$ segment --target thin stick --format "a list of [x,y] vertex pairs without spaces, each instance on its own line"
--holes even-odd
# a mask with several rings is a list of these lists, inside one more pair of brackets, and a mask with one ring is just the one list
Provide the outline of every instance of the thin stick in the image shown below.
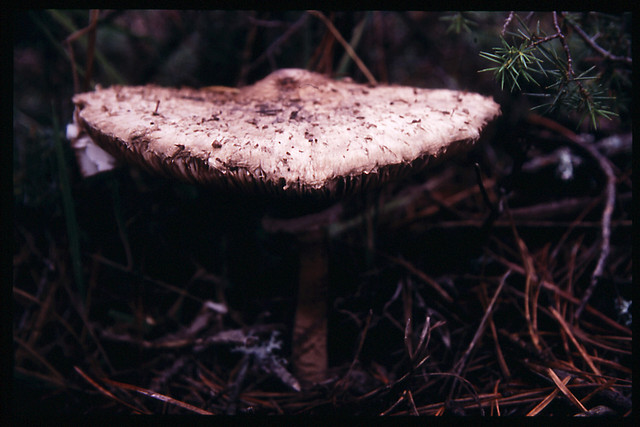
[[[373,12],[367,11],[369,12],[365,12],[365,15],[355,27],[350,41],[349,46],[357,47],[358,43],[359,43],[369,16]],[[342,57],[337,68],[337,73],[340,74],[346,73],[347,67],[349,63],[349,55],[346,51]]]
[[[615,329],[616,329],[629,336],[632,336],[632,330],[624,326],[609,318],[594,308],[587,305],[584,310],[593,315]],[[541,280],[540,283],[544,288],[549,290],[560,296],[573,304],[579,304],[579,300],[569,293],[561,289],[553,283],[545,280]],[[492,257],[501,264],[507,267],[518,274],[525,275],[525,269],[518,264],[508,261],[499,255],[489,251]]]
[[[501,414],[500,408],[499,399],[495,399],[494,404],[495,402],[496,414],[498,416],[502,415]],[[494,387],[494,395],[500,395],[499,390],[500,379],[498,379],[495,384]],[[492,416],[493,414],[493,410],[491,414]]]
[[[89,32],[89,48],[87,52],[87,65],[92,67],[93,57],[95,49],[91,42],[92,37],[91,32],[94,32],[93,36],[95,41],[95,27],[97,23],[98,11],[93,9],[90,14],[90,22],[87,27],[77,30],[66,38],[63,43],[67,49],[71,62],[74,85],[74,93],[78,93],[81,91],[72,44],[73,41],[77,40],[85,34]],[[91,69],[85,71],[85,86],[90,78]]]
[[363,346],[370,324],[371,320],[373,316],[373,311],[370,309],[366,320],[364,328],[362,332],[356,352],[347,372],[343,377],[338,383],[337,386],[343,386],[346,380],[349,376],[358,360],[360,356]]
[[[538,291],[540,284],[535,272],[535,267],[531,256],[526,245],[517,232],[514,221],[508,208],[506,211],[512,224],[512,232],[517,243],[524,268],[525,280],[525,290],[524,299],[525,317],[532,343],[538,352],[542,351],[540,344],[540,340],[537,328],[537,299],[531,296],[538,296]],[[532,289],[534,284],[537,289]]]
[[355,52],[342,36],[332,23],[325,15],[318,11],[311,10],[306,12],[318,18],[323,21],[323,22],[357,65],[366,77],[371,85],[377,85],[377,81],[368,69]]
[[379,416],[384,416],[388,414],[394,409],[396,408],[398,404],[400,404],[405,397],[405,393],[403,393],[393,405],[386,410],[379,414]]
[[[632,57],[627,57],[617,56],[606,50],[597,44],[594,40],[594,38],[589,37],[582,28],[574,23],[569,19],[565,19],[565,21],[586,43],[594,50],[610,61],[627,63],[628,65],[632,65]],[[566,18],[565,12],[560,13]]]
[[409,262],[403,259],[382,253],[379,253],[383,256],[391,261],[400,265],[404,267],[419,278],[429,285],[439,293],[446,301],[451,303],[455,301],[453,299],[439,284],[439,283],[419,269]]
[[507,279],[511,272],[511,270],[507,270],[507,272],[501,277],[499,285],[492,299],[487,308],[472,340],[464,354],[456,364],[454,368],[455,374],[459,376],[464,368],[467,360],[483,333],[485,328],[486,323],[493,310],[493,308],[502,290]]
[[591,281],[582,298],[581,302],[574,315],[574,319],[578,319],[589,300],[600,278],[603,274],[605,265],[610,252],[611,219],[613,211],[616,195],[615,183],[616,179],[611,165],[607,159],[598,152],[596,148],[588,144],[580,142],[581,146],[589,152],[598,162],[605,175],[607,181],[605,191],[606,203],[602,214],[601,245],[600,256],[591,277]]
[[[142,410],[119,398],[109,391],[107,390],[94,380],[90,377],[81,369],[77,366],[74,366],[74,370],[83,377],[86,381],[103,394],[109,398],[129,408],[135,412],[133,413],[143,413]],[[150,414],[147,410],[145,413]]]
[[[548,395],[537,405],[530,412],[525,415],[528,416],[535,416],[539,414],[551,401],[553,401],[560,391],[559,387],[557,387]],[[571,378],[570,376],[567,376],[560,382],[565,385],[569,382]]]
[[215,415],[214,413],[201,409],[182,401],[177,400],[171,397],[155,392],[151,390],[129,384],[111,380],[103,377],[103,381],[113,386],[136,392],[161,401],[166,403],[175,405],[195,413],[202,415]]
[[603,376],[602,375],[601,371],[596,367],[591,358],[584,348],[577,340],[571,330],[569,326],[560,314],[560,313],[550,306],[548,309],[556,319],[571,341],[578,350],[580,354],[591,369],[593,373],[599,376]]
[[410,407],[414,416],[419,416],[419,412],[418,411],[414,400],[412,395],[411,390],[407,390],[407,394],[409,399]]
[[62,384],[66,384],[65,377],[42,355],[37,351],[32,348],[20,338],[14,336],[14,341],[18,344],[19,348],[24,349],[27,353],[33,357],[33,359],[42,364],[55,378],[58,381]]
[[483,182],[482,175],[479,164],[474,162],[474,168],[476,175],[477,182],[480,189],[483,200],[486,206],[490,209],[492,217],[497,217],[498,213],[497,209],[491,202],[489,198]]
[[547,371],[548,375],[564,395],[573,403],[583,412],[586,412],[587,410],[584,406],[568,388],[565,382],[560,380],[559,378],[551,368],[548,368]]
[[83,91],[88,91],[90,86],[90,81],[92,76],[94,59],[96,36],[97,21],[99,16],[99,9],[92,9],[90,12],[90,21],[88,27],[89,30],[88,35],[87,62],[86,67],[85,80],[84,82]]
[[503,27],[501,31],[501,35],[505,36],[504,35],[506,31],[508,26],[512,20],[514,15],[514,12],[512,11],[511,10],[507,18],[504,23]]
[[279,46],[285,42],[295,34],[298,30],[302,28],[307,19],[307,14],[303,13],[299,19],[293,24],[289,28],[284,34],[277,39],[251,64],[247,67],[245,73],[247,74],[258,66],[267,59],[271,59],[274,53],[278,50]]
[[497,331],[495,324],[493,320],[492,316],[490,316],[489,321],[489,325],[494,342],[499,365],[503,375],[507,379],[511,377],[511,373],[506,362],[504,355],[499,342]]
[[[561,29],[557,17],[557,13],[554,11],[552,14],[553,18],[554,26],[557,32],[557,34],[560,39],[566,54],[567,60],[567,76],[569,79],[575,75],[572,64],[573,64],[572,58],[570,52],[570,50],[564,34]],[[578,81],[578,85],[581,86],[579,82]]]
[[574,320],[578,319],[588,302],[604,271],[605,264],[609,255],[610,251],[611,219],[616,198],[616,191],[615,187],[616,179],[615,174],[611,165],[607,158],[598,151],[593,144],[589,144],[582,138],[560,124],[549,119],[535,114],[530,114],[526,119],[531,123],[543,126],[555,131],[566,137],[570,141],[588,154],[597,161],[606,178],[606,186],[604,191],[605,199],[605,206],[603,210],[601,222],[601,236],[600,255],[591,277],[591,281],[583,296],[580,304],[574,314]]

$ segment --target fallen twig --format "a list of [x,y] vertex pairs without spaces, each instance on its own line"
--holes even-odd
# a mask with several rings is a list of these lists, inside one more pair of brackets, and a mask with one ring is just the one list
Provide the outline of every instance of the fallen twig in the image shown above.
[[[93,9],[90,13],[90,21],[87,27],[81,29],[73,33],[69,36],[63,42],[67,49],[71,62],[74,85],[74,93],[77,93],[88,90],[93,68],[93,62],[95,47],[96,27],[99,14],[99,10]],[[87,60],[85,76],[85,80],[82,89],[80,86],[76,67],[72,42],[89,33],[89,43],[87,51]]]
[[251,64],[247,67],[245,73],[247,74],[258,66],[267,59],[271,60],[274,54],[283,43],[293,36],[296,32],[302,28],[306,21],[308,16],[307,14],[302,14],[300,18],[281,36],[277,39]]
[[547,371],[549,376],[556,385],[565,396],[584,413],[588,410],[584,406],[567,387],[565,382],[560,380],[559,378],[551,368],[548,368]]
[[[571,27],[590,47],[596,51],[605,58],[611,61],[618,62],[623,62],[631,66],[632,64],[632,57],[627,57],[617,56],[606,50],[600,46],[595,42],[595,37],[593,38],[589,37],[584,30],[569,19],[565,19],[565,23]],[[566,12],[563,12],[561,16],[566,17]]]
[[[525,415],[528,416],[535,416],[539,414],[547,405],[553,401],[558,394],[560,389],[561,388],[557,387],[534,408],[530,412]],[[571,378],[570,376],[566,376],[561,382],[564,386],[569,382]]]
[[553,316],[558,322],[573,344],[578,350],[580,354],[590,368],[591,368],[592,372],[599,376],[602,376],[602,372],[596,367],[591,358],[582,345],[578,342],[573,333],[571,329],[565,320],[559,312],[552,307],[548,307],[549,311],[551,312]]
[[143,413],[149,415],[152,413],[136,407],[132,405],[126,401],[119,398],[109,391],[103,387],[98,383],[90,377],[81,369],[77,366],[74,366],[74,370],[86,380],[90,384],[104,395],[113,400],[131,409],[134,413],[138,414]]
[[201,409],[187,403],[159,393],[155,392],[151,390],[136,386],[104,378],[101,380],[113,386],[136,392],[161,401],[166,403],[171,404],[201,415],[214,415],[214,413]]
[[616,195],[616,191],[615,187],[616,179],[611,165],[607,158],[601,154],[593,145],[589,143],[582,137],[578,135],[556,122],[536,114],[530,114],[527,118],[530,123],[544,126],[559,133],[564,136],[575,145],[595,159],[606,178],[606,184],[604,192],[605,196],[605,206],[603,210],[601,224],[601,251],[595,268],[592,274],[590,283],[583,296],[580,304],[574,314],[574,320],[578,320],[600,279],[603,274],[605,265],[610,252],[611,218],[613,212]]
[[429,285],[441,295],[446,301],[451,303],[455,300],[442,288],[439,283],[422,271],[409,262],[403,259],[389,255],[381,253],[381,255],[393,262],[402,266],[406,268],[410,272],[415,275]]
[[368,69],[355,52],[338,31],[330,20],[325,17],[321,12],[313,10],[309,10],[308,13],[318,18],[323,21],[323,22],[346,51],[349,55],[354,61],[365,76],[371,85],[377,85],[377,81]]
[[511,273],[511,270],[507,270],[507,272],[501,277],[500,282],[493,297],[486,310],[473,338],[464,354],[458,361],[454,367],[454,373],[459,376],[466,365],[467,360],[484,332],[485,326],[489,317],[493,311],[496,301],[502,290],[507,279]]

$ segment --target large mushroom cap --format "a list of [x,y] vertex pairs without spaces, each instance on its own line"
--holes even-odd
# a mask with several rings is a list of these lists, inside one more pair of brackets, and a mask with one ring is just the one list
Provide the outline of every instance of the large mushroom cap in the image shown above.
[[437,158],[475,142],[484,126],[499,114],[499,106],[492,100],[477,94],[448,90],[435,90],[396,86],[371,87],[346,81],[334,81],[320,74],[298,69],[281,69],[251,86],[238,89],[222,88],[176,89],[153,86],[116,86],[74,96],[77,121],[102,148],[117,157],[131,161],[145,168],[174,175],[192,182],[213,183],[225,188],[237,188],[250,192],[285,194],[312,194],[336,196],[379,185],[388,180],[424,166],[430,158]]

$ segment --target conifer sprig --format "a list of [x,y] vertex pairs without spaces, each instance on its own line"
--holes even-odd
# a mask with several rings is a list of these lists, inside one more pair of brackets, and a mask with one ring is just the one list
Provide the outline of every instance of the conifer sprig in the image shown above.
[[[630,57],[613,54],[595,42],[599,35],[589,36],[581,26],[580,16],[553,12],[552,17],[553,33],[549,34],[544,30],[540,19],[537,20],[535,28],[531,29],[517,13],[510,13],[503,27],[503,33],[500,46],[494,47],[492,52],[481,52],[480,56],[496,65],[480,70],[480,72],[492,72],[503,90],[507,85],[510,91],[519,90],[531,96],[542,98],[542,102],[534,107],[548,113],[560,109],[579,112],[581,116],[580,123],[588,117],[593,128],[597,128],[599,117],[610,119],[618,114],[611,108],[615,99],[602,84],[605,68],[618,64],[630,67],[632,62]],[[577,71],[576,66],[584,67],[586,52],[602,57],[601,61],[583,71]],[[581,47],[579,61],[574,61],[576,46]],[[507,31],[511,26],[516,26],[515,30]],[[536,88],[530,92],[524,91]]]

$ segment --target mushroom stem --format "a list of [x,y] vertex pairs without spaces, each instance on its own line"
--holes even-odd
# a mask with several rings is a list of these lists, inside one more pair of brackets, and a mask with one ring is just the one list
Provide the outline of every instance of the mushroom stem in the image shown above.
[[303,386],[310,386],[326,379],[328,366],[327,347],[328,254],[327,250],[328,226],[339,219],[343,210],[342,202],[316,213],[286,219],[269,217],[263,218],[263,228],[269,232],[285,232],[296,236],[299,248],[299,278],[297,304],[293,330],[292,349],[292,364],[294,373]]
[[320,382],[326,378],[327,364],[327,303],[328,283],[327,279],[328,261],[325,238],[323,229],[299,234],[298,238],[300,245],[300,265],[298,298],[293,330],[292,359],[295,374],[304,386]]

